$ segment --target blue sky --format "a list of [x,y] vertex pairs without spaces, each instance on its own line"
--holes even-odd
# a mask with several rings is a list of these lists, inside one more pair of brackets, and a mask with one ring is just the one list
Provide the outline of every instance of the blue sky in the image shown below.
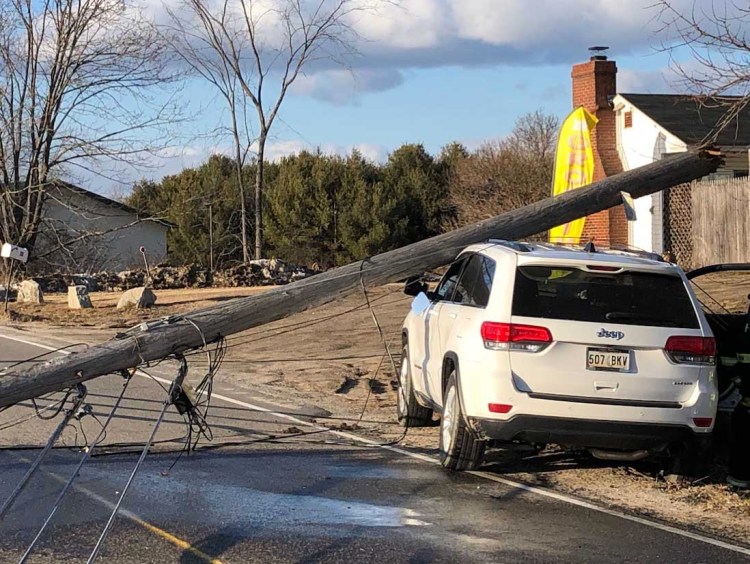
[[[513,67],[501,65],[476,68],[448,67],[409,70],[402,85],[387,91],[361,94],[354,103],[341,106],[303,96],[290,96],[283,114],[284,121],[290,123],[298,134],[281,124],[277,135],[289,139],[297,138],[308,145],[336,146],[367,145],[380,148],[381,156],[404,142],[423,143],[433,154],[450,141],[458,141],[472,147],[486,140],[508,135],[517,117],[540,108],[563,118],[571,109],[570,64]],[[648,73],[660,73],[668,61],[645,49],[643,55],[620,58],[610,52],[621,70],[639,69],[645,80],[636,80],[636,76],[626,76],[623,86],[640,91],[664,91],[670,87],[664,81]],[[581,55],[575,62],[585,61],[588,57],[587,48],[581,48]]]
[[[432,154],[451,141],[460,141],[472,149],[483,141],[507,136],[519,116],[541,108],[562,118],[571,110],[570,68],[573,63],[587,60],[590,45],[610,45],[609,57],[617,61],[619,92],[666,92],[679,88],[670,77],[668,56],[657,49],[667,38],[658,32],[660,25],[651,0],[397,0],[380,10],[360,17],[355,24],[361,38],[358,57],[349,60],[349,70],[323,65],[307,70],[286,99],[272,133],[269,154],[272,159],[305,148],[319,147],[326,152],[347,153],[356,147],[373,160],[381,160],[403,143],[423,143]],[[185,124],[182,137],[151,170],[130,171],[116,191],[127,192],[127,183],[142,176],[155,179],[204,162],[212,152],[229,152],[229,140],[198,137],[225,121],[224,105],[205,84],[190,81],[184,94],[194,118]],[[157,19],[163,16],[156,2],[147,3]],[[693,0],[673,0],[677,6],[690,6]],[[269,5],[287,0],[253,0]]]

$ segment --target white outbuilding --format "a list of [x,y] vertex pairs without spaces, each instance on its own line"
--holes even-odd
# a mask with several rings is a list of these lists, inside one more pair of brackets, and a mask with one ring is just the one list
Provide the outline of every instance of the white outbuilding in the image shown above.
[[167,233],[172,224],[162,219],[145,216],[130,206],[69,183],[55,182],[46,191],[42,222],[39,229],[39,234],[30,259],[40,265],[75,272],[89,272],[107,270],[122,270],[144,265],[140,248],[145,247],[150,264],[162,263],[167,257]]

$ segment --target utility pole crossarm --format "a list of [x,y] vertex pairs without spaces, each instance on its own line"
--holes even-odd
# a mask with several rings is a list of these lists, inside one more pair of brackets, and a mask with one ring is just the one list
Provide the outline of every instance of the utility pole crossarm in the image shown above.
[[358,291],[361,283],[370,286],[397,281],[450,263],[465,246],[492,238],[521,239],[584,216],[617,206],[622,202],[621,192],[627,192],[636,198],[703,177],[716,170],[722,161],[716,153],[703,151],[678,154],[634,170],[628,171],[582,188],[511,211],[481,222],[360,261],[253,296],[235,299],[216,306],[152,323],[143,324],[123,337],[94,346],[85,351],[49,361],[26,370],[0,373],[0,408],[91,379],[197,348],[226,336],[274,321]]

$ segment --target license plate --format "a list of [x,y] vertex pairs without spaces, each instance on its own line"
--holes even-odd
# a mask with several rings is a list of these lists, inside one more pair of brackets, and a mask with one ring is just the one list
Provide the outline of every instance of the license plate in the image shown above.
[[590,370],[620,371],[625,372],[629,370],[630,353],[626,351],[620,351],[612,350],[587,348],[586,368]]

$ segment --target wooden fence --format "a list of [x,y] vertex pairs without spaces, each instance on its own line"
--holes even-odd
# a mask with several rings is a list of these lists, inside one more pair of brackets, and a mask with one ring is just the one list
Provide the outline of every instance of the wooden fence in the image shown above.
[[693,268],[713,263],[750,262],[750,178],[744,178],[694,182],[691,186],[691,204],[692,209],[690,227],[692,250],[690,261]]

